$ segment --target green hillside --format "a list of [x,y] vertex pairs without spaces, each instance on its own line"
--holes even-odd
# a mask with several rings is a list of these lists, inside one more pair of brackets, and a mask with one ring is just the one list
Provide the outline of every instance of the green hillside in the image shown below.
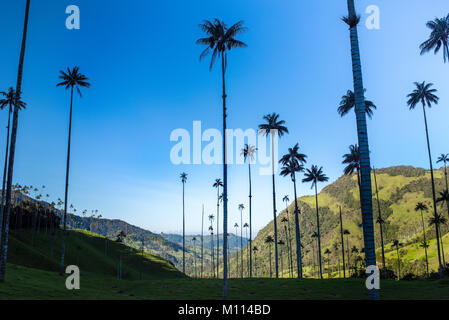
[[[428,220],[433,216],[430,172],[423,169],[406,166],[400,166],[376,170],[381,212],[383,218],[386,222],[384,226],[384,241],[386,245],[387,266],[394,271],[397,267],[396,251],[391,248],[391,242],[397,238],[403,245],[400,251],[402,273],[412,272],[416,274],[423,274],[425,270],[424,249],[420,248],[417,243],[422,240],[422,233],[421,214],[413,210],[418,202],[425,202],[430,210],[424,213],[427,240],[433,239],[428,250],[431,270],[436,271],[438,267],[434,226],[428,226]],[[340,234],[339,211],[341,205],[344,229],[349,230],[350,235],[345,237],[345,251],[348,243],[350,248],[356,247],[360,252],[363,247],[363,235],[361,225],[362,221],[359,205],[359,196],[356,176],[342,176],[338,180],[322,189],[318,196],[323,259],[327,270],[327,255],[323,255],[327,248],[332,252],[329,256],[331,269],[336,272],[338,263],[341,259],[341,248],[335,253],[334,244],[340,245]],[[316,228],[315,196],[304,196],[299,198],[300,220],[305,269],[307,275],[312,277],[313,258],[317,251],[316,241],[311,237]],[[273,222],[269,222],[258,234],[253,243],[259,250],[256,257],[259,271],[259,275],[269,276],[269,248],[263,241],[269,234],[273,234]],[[296,254],[294,219],[294,201],[288,207],[289,222],[288,229],[292,237],[293,257],[294,270],[296,266]],[[287,213],[284,209],[277,217],[278,231],[278,237],[285,241],[286,237],[282,218],[287,217]],[[436,186],[437,193],[445,189],[444,170],[435,170]],[[441,225],[441,231],[444,235],[444,244],[445,252],[449,260],[449,229],[447,225]],[[376,237],[377,261],[381,263],[380,239],[379,224],[375,224]],[[288,274],[287,246],[279,246],[283,257],[284,275]],[[378,215],[377,200],[373,197],[373,213],[376,220]],[[447,209],[445,204],[436,209],[447,218]],[[350,258],[355,260],[362,254],[350,253]],[[273,270],[274,274],[274,248],[272,244]],[[307,186],[300,184],[299,190]],[[233,256],[231,265],[236,263]],[[244,257],[248,256],[246,251]]]

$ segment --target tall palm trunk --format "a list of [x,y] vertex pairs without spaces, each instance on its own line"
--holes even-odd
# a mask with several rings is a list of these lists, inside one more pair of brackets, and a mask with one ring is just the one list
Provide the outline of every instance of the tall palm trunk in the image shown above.
[[72,85],[71,90],[70,106],[69,125],[68,144],[67,155],[66,172],[65,193],[64,208],[63,227],[62,244],[62,248],[60,268],[60,275],[64,275],[65,259],[66,239],[67,217],[67,208],[68,196],[69,176],[70,162],[71,140],[72,114],[73,100],[73,91],[74,89]]
[[288,205],[286,202],[287,225],[288,226],[285,226],[286,230],[287,244],[288,250],[289,268],[290,276],[292,279],[293,275],[293,271],[292,246],[290,228],[290,221],[288,209]]
[[252,278],[252,193],[251,172],[251,168],[250,159],[248,159],[248,163],[249,181],[249,277]]
[[383,267],[384,269],[386,264],[385,259],[384,243],[383,236],[383,225],[381,213],[379,197],[378,192],[377,180],[375,168],[373,166],[374,179],[375,183],[376,195],[378,211],[379,223],[380,233],[381,239],[382,257],[382,261]]
[[321,237],[320,228],[319,215],[318,200],[317,185],[315,182],[316,201],[316,210],[317,224],[317,228],[318,238],[317,236],[318,244],[318,252],[319,266],[320,278],[323,279],[322,270],[322,266],[321,247]]
[[273,218],[274,226],[274,230],[275,256],[275,268],[276,278],[278,278],[278,250],[277,229],[276,208],[276,202],[275,183],[274,162],[274,132],[272,132],[271,137],[272,164],[272,179],[273,199],[273,214],[274,220]]
[[185,273],[185,184],[184,182],[182,183],[183,187],[182,197],[183,215],[183,273]]
[[[371,167],[370,162],[368,136],[365,109],[365,102],[361,63],[357,28],[357,24],[355,23],[350,26],[351,51],[355,100],[355,105],[357,125],[358,142],[360,153],[361,199],[362,217],[366,266],[376,266],[376,261],[374,237],[374,231],[372,207]],[[356,15],[354,3],[354,0],[347,0],[349,17],[355,19]],[[377,289],[373,289],[369,291],[369,299],[378,299],[379,295]]]
[[[222,81],[223,93],[222,97],[223,101],[223,248],[227,248],[227,222],[228,218],[227,193],[227,171],[226,148],[226,98],[225,75],[225,60],[224,52],[221,53],[222,69]],[[227,272],[228,274],[227,257],[227,251],[223,249],[223,299],[227,298],[228,283]]]
[[204,204],[202,207],[202,216],[201,233],[201,278],[203,278],[203,269],[204,251],[204,240],[203,236],[204,222]]
[[295,220],[296,242],[296,248],[297,258],[296,256],[297,264],[297,277],[302,280],[303,274],[302,257],[301,240],[301,236],[299,222],[299,210],[297,200],[296,178],[295,174],[294,173],[293,180],[294,185],[295,211]]
[[[5,207],[4,226],[1,243],[3,248],[0,267],[0,282],[5,281],[8,244],[9,226],[11,203],[12,184],[13,178],[14,161],[18,124],[19,107],[17,102],[14,107],[13,116],[13,125],[11,135],[11,142],[8,165],[8,173],[5,199]],[[27,0],[26,5],[24,27],[19,61],[18,74],[16,89],[16,96],[18,100],[21,95],[24,59],[25,55],[26,40],[28,25],[28,20],[30,4],[30,0]]]
[[219,269],[219,185],[217,188],[217,250],[217,265],[216,267],[217,271],[217,275],[218,277]]
[[288,233],[287,227],[288,226],[284,225],[284,230],[285,236],[287,240],[287,264],[289,271],[289,275],[291,279],[292,277],[291,263],[290,256],[291,258],[291,253],[289,243],[290,241]]
[[272,258],[271,251],[271,247],[269,244],[269,251],[270,267],[270,278],[272,278],[272,262],[271,264]]
[[242,214],[242,210],[240,210],[241,218],[241,225],[240,229],[241,233],[240,242],[241,249],[240,253],[241,259],[241,278],[243,278],[243,225]]
[[339,213],[340,219],[340,227],[341,239],[342,251],[343,269],[343,275],[345,279],[346,277],[346,273],[345,260],[344,243],[343,223],[342,219],[342,215],[341,206],[340,207],[340,215]]
[[[12,102],[10,102],[9,107],[8,115],[7,136],[6,147],[5,156],[5,160],[3,176],[1,201],[0,214],[0,235],[1,235],[2,235],[3,225],[4,209],[5,199],[5,189],[7,174],[8,160],[9,150],[10,128],[11,117],[12,109]],[[2,237],[0,236],[0,245],[1,247]]]
[[420,210],[421,212],[422,221],[423,233],[424,247],[425,251],[426,263],[427,277],[429,277],[429,267],[427,251],[427,247],[426,234],[424,220],[423,214],[423,210]]
[[[432,190],[432,198],[433,202],[434,214],[436,221],[438,218],[436,200],[435,188],[434,177],[432,160],[431,155],[430,142],[429,138],[427,120],[425,108],[425,104],[423,104],[423,110],[425,126],[426,136],[427,146],[429,159],[430,169],[431,178]],[[440,277],[442,276],[443,268],[441,255],[441,251],[439,241],[437,241],[437,247],[439,263],[439,269]],[[439,230],[438,225],[439,224],[435,223],[436,234],[436,238],[439,239],[440,234]]]

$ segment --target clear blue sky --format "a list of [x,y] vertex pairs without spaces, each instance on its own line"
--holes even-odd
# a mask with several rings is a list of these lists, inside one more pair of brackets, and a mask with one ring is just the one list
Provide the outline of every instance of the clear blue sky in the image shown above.
[[[221,176],[221,166],[175,166],[170,162],[169,153],[173,143],[169,141],[171,130],[178,128],[191,129],[193,120],[201,120],[204,128],[221,128],[221,88],[219,67],[209,72],[208,61],[199,62],[200,47],[194,42],[203,35],[197,25],[204,19],[220,18],[229,24],[244,20],[249,30],[240,37],[249,47],[231,52],[228,63],[229,114],[228,123],[231,128],[256,128],[265,113],[277,112],[287,123],[291,133],[280,140],[281,153],[298,141],[309,158],[309,164],[319,164],[333,181],[342,174],[341,157],[356,140],[355,120],[353,113],[341,120],[336,111],[341,96],[352,87],[352,79],[348,29],[340,19],[346,12],[346,1],[249,0],[181,1],[117,1],[66,1],[32,0],[23,86],[23,98],[29,105],[20,118],[14,180],[20,184],[45,185],[52,199],[63,198],[68,120],[69,93],[62,88],[56,88],[59,70],[76,65],[89,77],[92,87],[75,99],[70,191],[69,201],[79,209],[97,209],[104,217],[121,219],[157,232],[180,232],[182,227],[180,171],[189,173],[186,197],[187,232],[199,232],[201,220],[201,204],[205,204],[206,214],[215,213],[216,190],[211,187],[214,179]],[[359,0],[355,4],[362,17],[360,40],[366,95],[378,105],[374,118],[368,124],[373,166],[381,167],[405,164],[428,168],[422,111],[407,111],[406,96],[413,88],[413,81],[432,81],[439,90],[440,104],[428,112],[433,157],[449,150],[447,135],[449,112],[449,65],[445,65],[441,54],[420,56],[418,47],[429,35],[425,22],[449,13],[447,0],[397,0],[393,1]],[[8,1],[0,12],[0,31],[2,42],[0,53],[0,87],[2,91],[15,84],[25,1]],[[272,219],[271,202],[271,177],[254,175],[254,228],[259,229]],[[231,166],[229,174],[230,225],[239,220],[237,205],[242,202],[247,206],[247,166]],[[380,6],[381,30],[369,30],[364,27],[365,7],[372,4]],[[72,4],[79,5],[81,12],[81,30],[65,29],[65,7]],[[293,193],[290,179],[277,177],[278,210],[283,209],[282,196]],[[300,185],[300,195],[311,192],[309,186]],[[0,122],[6,126],[7,112],[1,112]],[[0,140],[4,142],[6,131],[1,129]],[[0,147],[0,159],[4,158],[4,147]]]

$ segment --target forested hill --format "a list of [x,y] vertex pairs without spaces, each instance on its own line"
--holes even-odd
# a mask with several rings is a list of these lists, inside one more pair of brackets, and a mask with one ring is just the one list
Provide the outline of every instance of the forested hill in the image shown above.
[[[422,238],[422,225],[420,212],[414,210],[417,203],[423,201],[430,209],[424,212],[427,239],[435,239],[435,227],[429,225],[429,220],[432,216],[432,193],[430,177],[430,171],[409,166],[398,166],[376,170],[381,213],[384,220],[384,241],[388,252],[392,251],[391,243],[395,238],[404,245],[400,255],[416,261],[409,261],[406,267],[411,272],[421,272],[424,264],[424,250],[418,246]],[[338,180],[322,189],[318,196],[323,259],[329,258],[331,263],[337,263],[337,259],[342,259],[337,255],[342,249],[334,249],[341,244],[340,235],[339,210],[341,206],[344,227],[350,234],[345,237],[345,247],[347,241],[350,248],[356,247],[360,253],[363,247],[362,223],[356,174],[352,176],[342,176]],[[312,234],[316,231],[316,215],[315,196],[304,196],[299,198],[300,218],[300,225],[305,265],[311,266],[313,262],[312,257],[317,248],[316,239],[312,238]],[[259,250],[257,254],[258,263],[268,267],[269,255],[269,247],[265,242],[266,237],[273,234],[273,221],[272,221],[260,231],[254,241]],[[283,240],[287,239],[284,226],[288,225],[292,240],[293,253],[296,253],[294,219],[294,201],[288,206],[288,224],[281,221],[287,214],[285,209],[277,216],[278,237]],[[444,169],[435,170],[437,198],[439,193],[445,189]],[[374,178],[372,175],[373,187],[373,213],[375,222],[378,215],[378,209],[375,194]],[[379,224],[375,223],[376,243],[376,248],[380,248],[380,239]],[[441,233],[445,235],[445,241],[449,239],[448,225],[441,225]],[[445,203],[436,208],[446,218],[448,211]],[[432,268],[436,268],[436,254],[430,254],[430,261]],[[285,258],[287,254],[287,246],[281,246],[281,250]],[[310,185],[298,184],[299,192]],[[377,261],[381,261],[380,250],[377,250]],[[323,255],[327,248],[331,251],[329,255]],[[411,256],[412,251],[417,254]],[[354,257],[359,254],[355,252]]]

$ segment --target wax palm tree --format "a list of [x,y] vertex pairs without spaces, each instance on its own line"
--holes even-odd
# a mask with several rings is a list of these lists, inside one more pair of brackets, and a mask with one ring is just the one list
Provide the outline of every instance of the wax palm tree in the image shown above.
[[16,93],[16,101],[14,105],[11,136],[11,142],[9,151],[8,168],[6,187],[5,204],[4,210],[5,214],[3,218],[4,224],[5,227],[1,236],[2,238],[1,242],[3,250],[2,249],[0,268],[0,282],[5,281],[8,245],[9,224],[11,205],[11,199],[13,180],[13,174],[16,142],[18,126],[18,117],[21,103],[18,102],[21,101],[23,69],[25,53],[29,14],[30,0],[27,0],[26,4],[24,26],[19,60],[17,82],[15,91]]
[[447,162],[449,162],[449,154],[441,154],[439,158],[437,159],[437,163],[439,163],[443,162],[444,164],[444,172],[445,176],[446,190],[448,190],[448,184],[447,167]]
[[[238,277],[239,271],[238,272],[239,267],[238,269],[239,256],[239,252],[237,249],[236,255],[237,253],[236,260],[236,277]],[[238,230],[239,226],[238,223],[236,223],[234,224],[235,232],[236,237],[238,234]]]
[[[350,36],[354,91],[355,108],[358,139],[358,144],[360,151],[361,202],[362,211],[363,231],[366,262],[367,266],[376,266],[376,259],[374,239],[374,231],[372,207],[371,167],[370,162],[368,136],[366,118],[366,104],[364,94],[364,89],[357,28],[360,18],[356,13],[354,4],[354,0],[347,0],[348,8],[348,15],[342,19],[349,26],[350,32]],[[369,299],[378,299],[378,290],[374,289],[369,290]]]
[[303,274],[301,246],[301,236],[299,222],[299,212],[297,200],[296,181],[296,173],[304,171],[304,166],[298,161],[293,158],[282,164],[284,165],[281,170],[280,175],[285,176],[290,175],[294,187],[295,209],[295,220],[296,240],[296,244],[297,274],[298,278],[302,279]]
[[[355,96],[353,91],[352,90],[348,90],[346,94],[347,95],[343,95],[338,108],[337,111],[342,118],[344,116],[347,115],[353,108],[355,112]],[[373,109],[377,109],[377,108],[373,102],[368,100],[365,100],[365,111],[366,115],[370,118],[372,118],[373,114]],[[366,89],[364,89],[364,92],[366,92]]]
[[217,178],[219,179],[216,179],[213,185],[213,187],[217,189],[217,236],[216,234],[217,242],[217,275],[219,271],[219,228],[219,213],[220,199],[220,195],[219,191],[220,187],[223,187],[223,183],[221,179]]
[[274,243],[274,240],[272,236],[270,235],[269,235],[265,238],[265,242],[268,246],[269,250],[269,254],[270,270],[270,279],[272,276],[272,262],[271,264],[272,259],[271,244]]
[[343,159],[342,164],[346,164],[346,167],[344,169],[344,174],[348,176],[351,176],[355,171],[357,174],[357,181],[359,189],[359,193],[361,189],[360,172],[360,153],[359,148],[356,143],[356,145],[350,145],[349,148],[349,153],[343,155]]
[[348,262],[347,263],[349,274],[350,277],[350,258],[349,249],[350,251],[349,246],[349,239],[350,231],[346,229],[343,231],[343,235],[346,235],[346,242],[347,254],[347,258]]
[[343,270],[343,275],[345,279],[346,277],[346,273],[345,260],[344,243],[344,238],[343,225],[342,214],[341,205],[339,208],[340,227],[341,244],[342,252]]
[[[425,82],[419,83],[415,82],[416,87],[414,91],[408,95],[409,101],[408,99],[407,103],[411,111],[420,103],[422,104],[424,119],[428,153],[430,168],[431,179],[432,189],[432,197],[433,201],[434,213],[435,219],[438,215],[437,212],[436,199],[435,186],[433,168],[430,146],[426,113],[425,107],[427,106],[430,108],[433,104],[437,104],[439,99],[434,93],[438,90],[430,88],[434,85],[431,83],[426,84]],[[440,247],[438,240],[437,243],[437,249],[438,253],[439,265],[440,276],[442,276],[442,265]],[[439,238],[439,231],[436,225],[436,237]]]
[[393,242],[392,246],[396,248],[397,257],[398,267],[398,280],[400,280],[400,264],[401,264],[399,252],[399,247],[403,246],[402,245],[396,238]]
[[183,273],[185,273],[185,185],[187,181],[187,173],[184,172],[180,174],[180,177],[182,185],[182,196],[183,224]]
[[283,263],[283,257],[282,253],[283,251],[282,247],[286,244],[285,243],[281,238],[278,242],[278,244],[280,247],[280,256],[279,254],[281,265],[281,275],[283,278],[283,270],[284,272]]
[[[0,93],[4,98],[0,99],[0,109],[3,110],[8,107],[8,113],[7,134],[6,141],[5,160],[3,176],[2,187],[0,214],[0,221],[3,221],[5,200],[5,188],[7,175],[8,161],[9,150],[10,128],[11,116],[15,103],[19,103],[19,110],[25,109],[26,103],[20,100],[16,100],[16,95],[15,91],[12,86],[7,92],[0,92]],[[0,236],[2,233],[2,223],[0,223]],[[0,246],[1,244],[1,235],[0,237]]]
[[252,250],[254,253],[254,262],[255,274],[257,277],[257,257],[258,247],[256,246],[254,246]]
[[275,264],[276,278],[278,278],[278,250],[277,241],[278,243],[277,234],[276,206],[275,180],[275,176],[274,165],[275,161],[274,156],[274,137],[282,137],[286,133],[288,133],[288,129],[285,126],[285,120],[279,120],[279,115],[274,113],[263,116],[265,123],[259,124],[259,133],[265,136],[271,135],[271,143],[272,177],[273,201],[274,241],[275,247]]
[[444,64],[449,58],[449,13],[446,17],[440,18],[436,18],[432,21],[427,22],[426,26],[431,30],[431,33],[428,40],[427,40],[420,45],[421,55],[422,55],[433,50],[436,55],[442,47],[443,49],[443,54]]
[[[247,250],[246,258],[247,260],[247,274],[249,277],[249,253],[248,251],[250,250]],[[248,223],[244,223],[243,228],[245,228],[246,237],[248,240],[248,231],[249,225]]]
[[252,191],[251,168],[251,163],[254,159],[254,156],[257,149],[256,147],[248,144],[245,144],[244,148],[241,151],[241,155],[243,156],[244,160],[248,162],[248,166],[249,188],[249,256],[250,254],[249,261],[250,265],[249,270],[249,276],[251,279],[252,275],[252,220]]
[[290,247],[288,243],[290,242],[291,244],[288,229],[288,219],[285,217],[284,216],[281,220],[281,221],[284,225],[284,228],[285,236],[287,240],[287,250],[289,265],[289,272],[291,278],[292,276],[292,256]]
[[385,222],[382,217],[381,212],[379,196],[378,191],[377,180],[376,171],[373,165],[373,172],[375,185],[378,214],[376,221],[379,225],[381,242],[382,260],[383,268],[385,268],[386,261],[385,260],[384,240],[383,233],[383,226]]
[[320,274],[320,278],[323,278],[322,274],[321,241],[320,225],[318,199],[317,183],[321,182],[325,182],[330,179],[322,172],[322,167],[318,168],[316,165],[312,165],[311,169],[306,169],[305,178],[301,181],[306,182],[312,182],[311,188],[315,188],[316,202],[316,213],[317,223],[318,245],[319,266]]
[[323,254],[327,255],[328,269],[328,278],[330,278],[330,265],[329,267],[330,257],[331,251],[328,247]]
[[[206,37],[197,40],[197,44],[208,46],[200,55],[200,60],[207,56],[212,51],[212,56],[210,64],[210,71],[217,57],[221,58],[222,82],[222,88],[223,112],[222,116],[223,122],[223,190],[224,197],[223,206],[223,247],[227,247],[227,226],[228,212],[227,203],[228,199],[227,194],[227,178],[226,143],[226,119],[227,115],[226,100],[225,72],[227,67],[227,52],[234,48],[243,48],[247,45],[235,38],[247,29],[243,25],[243,21],[240,21],[228,28],[224,22],[214,18],[213,22],[206,20],[200,25],[201,30],[206,33]],[[227,280],[227,251],[223,250],[224,255],[223,260],[224,265],[223,272],[224,276],[223,297],[226,300],[228,283]]]
[[[315,276],[316,269],[317,255],[315,255],[315,247],[314,243],[315,241],[318,242],[318,233],[314,231],[311,236],[312,240],[313,258],[313,276]],[[317,245],[318,247],[318,244]]]
[[197,239],[198,238],[194,237],[192,239],[193,244],[194,258],[194,276],[197,277],[197,272],[196,274],[197,269],[196,264],[196,243]]
[[443,237],[441,233],[440,228],[441,224],[445,224],[447,223],[447,219],[441,215],[437,215],[436,217],[433,217],[429,219],[429,225],[435,225],[436,229],[438,230],[437,243],[440,243],[441,247],[442,257],[444,267],[446,265],[444,252],[443,243]]
[[285,195],[282,200],[285,202],[286,208],[286,212],[287,218],[286,216],[286,221],[280,221],[287,223],[284,226],[286,233],[287,244],[289,252],[290,277],[294,276],[293,275],[293,268],[292,249],[291,236],[289,224],[289,217],[288,204],[290,200],[288,195]]
[[[63,86],[71,91],[70,100],[69,127],[68,141],[67,158],[66,173],[65,190],[64,207],[65,205],[65,212],[67,208],[68,193],[70,160],[71,144],[72,115],[74,93],[74,89],[76,89],[81,98],[82,96],[80,88],[84,87],[89,89],[90,85],[87,77],[79,72],[79,67],[75,66],[73,69],[67,68],[67,72],[61,71],[59,77],[62,81],[56,85],[59,86]],[[66,224],[66,213],[64,213],[63,232],[63,245],[61,258],[60,273],[62,275],[64,271],[64,263],[66,240],[65,242]]]
[[209,215],[209,217],[211,224],[208,229],[210,233],[211,237],[211,243],[212,261],[212,265],[211,263],[212,269],[211,275],[214,279],[215,277],[215,265],[214,248],[214,239],[213,234],[214,236],[213,228],[212,224],[213,224],[214,217],[213,215]]
[[240,226],[242,226],[240,229],[240,233],[241,233],[240,237],[240,241],[241,259],[241,278],[243,278],[243,217],[242,213],[245,208],[243,204],[239,204],[238,207],[239,212],[240,210],[241,222]]
[[302,279],[303,275],[301,246],[302,248],[301,239],[301,234],[299,224],[299,211],[297,198],[296,183],[296,172],[302,172],[304,169],[304,165],[307,161],[307,156],[304,154],[299,152],[299,143],[296,143],[294,147],[288,148],[288,152],[282,157],[280,161],[284,166],[283,170],[280,175],[284,175],[290,174],[294,186],[295,220],[296,243],[297,253],[297,269],[298,277]]
[[[415,207],[415,211],[420,211],[421,213],[422,222],[423,234],[423,244],[427,244],[426,235],[426,230],[424,222],[424,217],[423,212],[428,210],[428,209],[427,205],[419,201]],[[424,250],[425,250],[426,264],[426,273],[428,277],[429,275],[429,266],[428,262],[427,247],[429,246],[423,246]]]

